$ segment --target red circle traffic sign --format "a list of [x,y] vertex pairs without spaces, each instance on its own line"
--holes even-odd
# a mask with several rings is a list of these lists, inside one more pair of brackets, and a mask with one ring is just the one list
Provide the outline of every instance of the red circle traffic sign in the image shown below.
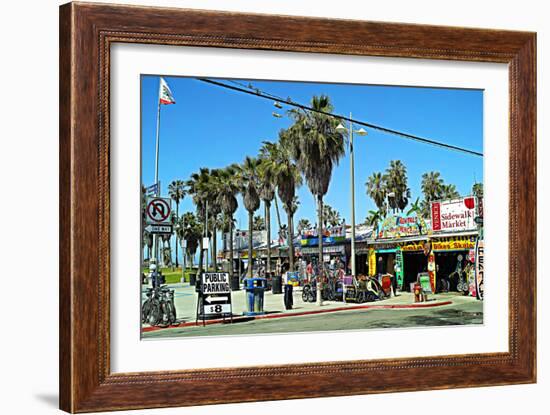
[[166,200],[159,198],[150,201],[147,206],[147,214],[149,218],[153,221],[158,223],[163,222],[167,219],[171,211],[170,206]]

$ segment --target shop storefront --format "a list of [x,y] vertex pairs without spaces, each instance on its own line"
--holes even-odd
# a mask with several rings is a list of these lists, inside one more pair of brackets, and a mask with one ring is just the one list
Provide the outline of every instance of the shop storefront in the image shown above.
[[[323,255],[322,259],[323,263],[327,265],[336,263],[347,266],[346,255],[346,228],[344,223],[342,225],[329,228],[323,230],[322,240],[323,244]],[[305,230],[300,237],[300,242],[299,251],[304,261],[308,263],[318,264],[319,259],[318,256],[319,251],[318,246],[319,242],[319,238],[317,229]]]
[[428,247],[428,236],[420,236],[415,239],[397,242],[403,258],[402,263],[403,261],[403,285],[402,289],[407,291],[410,290],[410,284],[416,282],[418,273],[428,271],[428,256],[429,252]]
[[432,247],[435,254],[436,274],[437,285],[439,290],[450,291],[465,291],[463,284],[470,284],[469,280],[474,271],[475,251],[477,232],[469,232],[467,233],[458,234],[434,235],[432,242]]
[[[341,244],[337,245],[323,245],[323,262],[327,264],[334,260],[338,260],[345,264],[346,260],[346,249],[345,244]],[[317,260],[319,251],[318,246],[309,246],[305,247],[301,247],[300,250],[302,258],[308,262],[312,262],[317,263]]]

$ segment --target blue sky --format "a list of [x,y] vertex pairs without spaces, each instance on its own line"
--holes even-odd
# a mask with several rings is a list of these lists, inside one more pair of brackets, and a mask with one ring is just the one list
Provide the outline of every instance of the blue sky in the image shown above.
[[[176,105],[162,105],[161,113],[159,174],[163,195],[167,195],[167,186],[174,179],[186,179],[201,167],[218,168],[243,161],[246,155],[256,156],[263,140],[276,141],[279,129],[290,126],[289,118],[276,118],[272,116],[273,110],[284,114],[285,108],[278,110],[271,101],[204,83],[194,78],[164,77],[173,93]],[[483,148],[483,91],[477,90],[290,82],[240,80],[244,84],[251,83],[262,90],[307,105],[313,95],[326,94],[332,99],[335,113],[347,115],[351,112],[354,119],[371,123],[482,152]],[[366,194],[365,182],[374,171],[385,171],[391,160],[399,159],[406,165],[413,201],[418,197],[422,198],[420,187],[421,177],[424,172],[435,170],[440,172],[445,182],[454,184],[462,195],[470,194],[474,180],[483,181],[483,158],[423,144],[369,129],[367,137],[355,136],[355,167],[356,223],[363,222],[369,210],[374,208],[374,203]],[[147,186],[154,182],[155,141],[159,77],[145,75],[141,77],[142,99],[142,183]],[[350,213],[349,158],[347,153],[334,170],[330,187],[324,201],[337,209],[349,224]],[[297,192],[301,204],[294,219],[308,218],[312,224],[316,222],[314,201],[305,183]],[[236,214],[237,223],[244,229],[247,225],[247,212],[241,205]],[[180,205],[180,213],[194,210],[191,198],[187,196]],[[274,210],[272,216],[273,236],[277,229]],[[256,214],[264,214],[262,208]],[[287,217],[281,212],[285,223]]]

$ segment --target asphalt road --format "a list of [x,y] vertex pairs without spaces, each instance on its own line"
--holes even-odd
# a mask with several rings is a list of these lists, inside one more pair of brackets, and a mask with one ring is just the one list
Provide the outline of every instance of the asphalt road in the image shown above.
[[199,336],[279,333],[286,332],[298,332],[392,328],[420,327],[425,326],[446,326],[483,323],[483,302],[474,300],[440,307],[408,309],[372,309],[337,312],[313,315],[258,320],[228,324],[219,324],[166,329],[144,333],[144,338],[178,337]]

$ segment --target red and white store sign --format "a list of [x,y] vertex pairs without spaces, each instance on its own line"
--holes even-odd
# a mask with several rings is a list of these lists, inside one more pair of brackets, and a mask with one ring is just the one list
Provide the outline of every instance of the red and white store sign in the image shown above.
[[432,202],[431,207],[431,222],[433,231],[455,231],[476,230],[477,226],[474,220],[476,215],[475,211],[476,205],[476,198],[472,196],[468,197],[438,202]]

